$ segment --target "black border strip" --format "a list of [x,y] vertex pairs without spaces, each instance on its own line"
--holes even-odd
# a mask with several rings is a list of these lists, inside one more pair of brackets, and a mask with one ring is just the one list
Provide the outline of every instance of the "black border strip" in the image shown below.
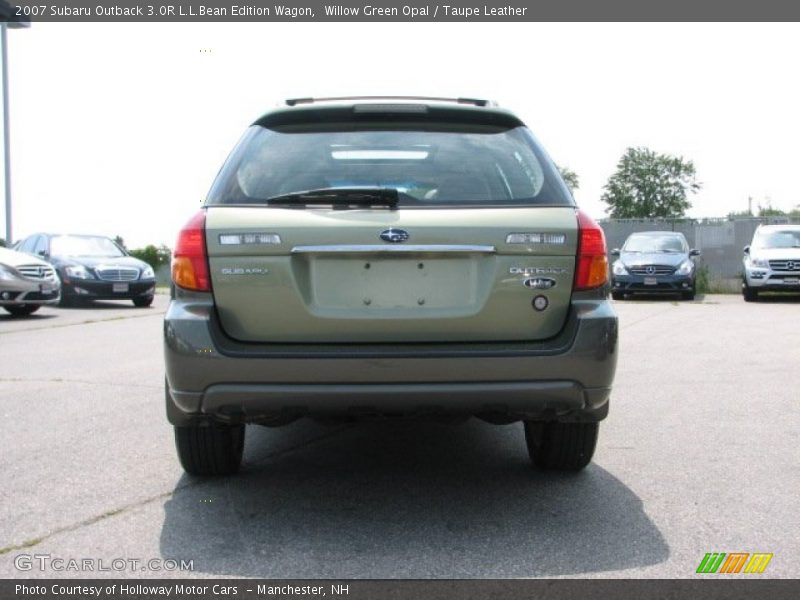
[[161,0],[0,0],[0,20],[68,22],[369,22],[519,22],[594,21],[600,22],[675,21],[681,22],[800,21],[800,3],[789,0],[672,0],[668,2],[661,0],[504,0],[499,2],[467,0],[449,0],[433,3],[422,0],[293,0],[285,2],[270,0],[211,0],[205,1]]
[[[675,599],[746,600],[761,598],[773,600],[794,600],[800,596],[800,579],[782,580],[759,579],[757,575],[743,575],[739,577],[668,580],[575,579],[499,580],[288,580],[180,579],[164,580],[106,579],[84,580],[67,579],[27,580],[0,580],[0,598],[51,598],[55,600],[84,600],[90,597],[104,600],[161,599],[187,600],[192,599],[262,600],[271,598],[315,600],[321,598],[355,600],[427,600],[464,599],[531,600],[535,599],[626,600]],[[284,589],[297,588],[297,593],[268,594],[263,591],[268,586]],[[85,593],[54,593],[77,588],[87,589]],[[39,592],[21,593],[17,586],[26,586]],[[314,588],[324,591],[325,595],[309,592]],[[170,594],[159,593],[158,588],[170,589]],[[192,591],[180,593],[177,585]],[[101,592],[92,594],[91,590],[98,588]]]

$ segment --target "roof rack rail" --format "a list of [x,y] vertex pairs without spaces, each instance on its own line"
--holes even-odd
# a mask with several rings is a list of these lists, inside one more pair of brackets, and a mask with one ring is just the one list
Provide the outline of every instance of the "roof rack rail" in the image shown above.
[[313,97],[286,99],[285,103],[289,106],[295,106],[299,104],[312,104],[318,102],[344,101],[355,100],[415,100],[426,101],[449,102],[460,104],[467,104],[481,107],[494,106],[498,106],[495,102],[490,100],[470,98],[459,98],[416,96],[343,96],[339,97],[329,97],[311,98]]

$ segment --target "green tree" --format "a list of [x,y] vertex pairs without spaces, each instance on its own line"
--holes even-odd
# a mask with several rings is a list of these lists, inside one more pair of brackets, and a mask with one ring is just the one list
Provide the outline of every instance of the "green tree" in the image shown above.
[[769,198],[767,198],[763,207],[759,202],[758,209],[758,213],[759,217],[785,216],[787,213],[780,209],[773,207]]
[[698,192],[702,185],[695,178],[696,173],[693,163],[682,158],[657,153],[645,147],[627,148],[618,164],[616,172],[612,175],[604,187],[605,191],[601,199],[609,205],[606,210],[612,218],[633,218],[682,217],[691,205],[687,195]]
[[171,249],[162,243],[158,248],[158,253],[159,261],[161,265],[165,265],[170,264],[172,256]]
[[567,186],[571,192],[579,188],[579,179],[577,174],[573,171],[567,167],[556,165],[557,168],[562,178]]
[[124,249],[127,249],[124,240],[121,236],[118,235],[114,237],[113,241],[119,246]]
[[157,269],[163,265],[168,264],[171,258],[171,252],[169,248],[162,244],[161,246],[157,247],[151,244],[143,248],[129,250],[129,254],[149,264],[153,269]]

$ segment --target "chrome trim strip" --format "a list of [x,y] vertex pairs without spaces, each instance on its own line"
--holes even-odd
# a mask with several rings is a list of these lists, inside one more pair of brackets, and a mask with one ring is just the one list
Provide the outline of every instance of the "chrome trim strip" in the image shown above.
[[438,245],[434,244],[426,245],[391,245],[312,245],[296,246],[292,248],[291,254],[325,253],[451,253],[489,254],[497,252],[495,246],[487,245]]

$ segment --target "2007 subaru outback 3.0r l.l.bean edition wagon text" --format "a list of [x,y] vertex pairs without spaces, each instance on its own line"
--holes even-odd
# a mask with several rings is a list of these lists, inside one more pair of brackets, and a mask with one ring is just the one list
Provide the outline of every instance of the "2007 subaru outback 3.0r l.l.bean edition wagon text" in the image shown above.
[[599,423],[606,415],[616,363],[617,319],[610,302],[605,241],[601,229],[577,207],[555,168],[523,123],[511,113],[482,100],[372,97],[293,100],[257,120],[247,131],[219,172],[204,206],[180,232],[173,258],[173,297],[164,321],[168,418],[175,427],[177,450],[186,472],[199,475],[232,474],[240,465],[246,424],[280,425],[301,417],[476,416],[501,425],[522,419],[531,460],[540,468],[576,470],[588,465],[595,447]]

